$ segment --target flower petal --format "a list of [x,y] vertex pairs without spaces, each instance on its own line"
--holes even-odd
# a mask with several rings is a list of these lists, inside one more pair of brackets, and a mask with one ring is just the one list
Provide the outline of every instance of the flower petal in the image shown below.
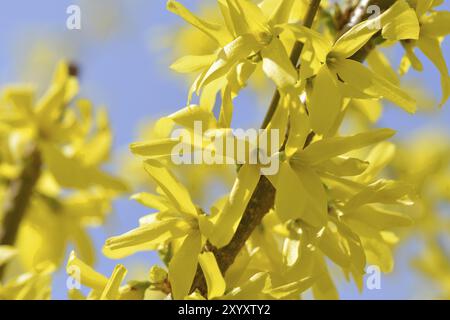
[[160,162],[155,160],[150,159],[145,161],[144,166],[145,169],[150,176],[161,189],[164,193],[169,199],[172,205],[176,208],[182,213],[187,215],[197,217],[197,210],[195,206],[192,201],[191,197],[188,191],[166,167]]
[[353,150],[357,150],[388,139],[394,135],[395,131],[388,129],[376,129],[371,131],[345,137],[335,137],[323,139],[309,145],[305,150],[300,153],[299,157],[305,157],[310,164],[313,165],[334,157],[345,154]]
[[226,288],[226,284],[222,274],[220,270],[215,257],[212,252],[206,252],[199,255],[198,258],[199,263],[202,269],[207,283],[208,291],[208,299],[213,299],[222,296],[224,293]]
[[179,59],[170,66],[171,69],[177,72],[182,73],[191,73],[199,71],[210,66],[216,59],[216,54],[212,54],[208,55],[195,56],[191,55],[185,56]]
[[291,167],[288,162],[285,161],[280,164],[280,170],[277,179],[279,182],[276,186],[277,191],[275,201],[275,209],[278,216],[282,222],[285,222],[292,219],[297,219],[301,217],[306,208],[307,202],[307,193],[303,184],[299,179],[295,172]]
[[118,300],[120,295],[119,290],[121,284],[125,277],[127,273],[127,269],[122,265],[120,264],[115,267],[115,268],[102,293],[100,299],[103,300]]
[[360,63],[349,59],[340,59],[333,64],[333,67],[343,81],[352,87],[364,93],[378,98],[382,97],[391,101],[405,110],[410,113],[414,113],[416,110],[416,104],[415,100],[397,86],[384,78],[375,73],[374,73]]
[[148,193],[143,192],[141,193],[135,194],[130,198],[134,200],[135,200],[139,203],[147,207],[155,209],[159,211],[163,211],[168,209],[169,205],[166,200],[165,197]]
[[312,128],[317,134],[326,134],[334,123],[340,112],[342,107],[342,96],[340,88],[339,88],[335,74],[330,71],[326,65],[323,65],[318,74],[314,82],[308,109]]
[[210,235],[209,239],[212,244],[219,248],[228,244],[232,238],[241,220],[243,214],[260,178],[259,167],[245,164],[240,169],[237,178],[226,203],[218,215],[214,227],[214,231],[212,235]]
[[169,264],[169,280],[171,284],[173,298],[177,300],[185,298],[189,293],[197,268],[198,256],[200,253],[202,244],[200,232],[191,232],[184,240],[180,248],[176,252]]
[[122,235],[110,238],[106,240],[103,250],[103,253],[108,257],[112,259],[118,259],[126,257],[140,251],[155,250],[160,245],[172,239],[179,238],[183,236],[192,229],[185,221],[178,219],[166,219],[168,220],[158,221],[149,224],[145,224]]
[[421,33],[422,34],[428,37],[434,38],[446,36],[450,34],[450,11],[437,11],[432,13],[428,16],[426,16],[422,22]]
[[181,4],[177,1],[173,0],[169,0],[167,3],[167,9],[177,15],[184,19],[184,20],[204,33],[214,40],[219,44],[222,44],[224,40],[228,40],[223,38],[226,34],[220,25],[213,24],[202,20],[194,15]]
[[268,47],[264,47],[261,51],[261,55],[263,58],[263,70],[267,77],[271,79],[276,85],[280,89],[284,89],[295,85],[298,78],[298,74],[296,70],[291,62],[287,52],[283,44],[278,38],[274,38]]
[[86,286],[94,290],[103,291],[108,282],[107,278],[101,274],[97,272],[92,268],[76,257],[74,250],[72,251],[69,258],[67,263],[66,270],[69,276],[76,277],[80,276],[78,280],[82,283],[81,284]]
[[214,80],[224,76],[241,60],[247,58],[251,53],[259,50],[261,46],[252,34],[245,34],[240,36],[225,46],[223,48],[218,54],[217,60],[215,61],[202,77],[196,89],[198,90]]
[[442,98],[440,104],[441,107],[448,99],[450,95],[450,81],[448,73],[448,69],[438,40],[424,36],[422,36],[417,43],[417,45],[424,54],[429,58],[439,71],[441,75]]

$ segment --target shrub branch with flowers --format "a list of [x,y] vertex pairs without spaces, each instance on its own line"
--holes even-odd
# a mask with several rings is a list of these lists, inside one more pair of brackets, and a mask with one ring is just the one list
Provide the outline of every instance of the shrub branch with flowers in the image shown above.
[[[178,1],[168,0],[167,8],[205,35],[209,42],[205,51],[186,55],[170,66],[174,71],[194,75],[184,108],[159,120],[165,132],[132,144],[131,152],[141,158],[156,192],[136,194],[133,199],[157,212],[140,218],[138,228],[106,240],[102,254],[113,259],[121,259],[140,251],[157,250],[166,266],[152,266],[147,281],[132,281],[122,286],[127,270],[120,263],[108,278],[92,269],[92,256],[83,227],[92,220],[103,219],[110,201],[127,189],[121,181],[101,171],[99,167],[107,158],[110,146],[110,133],[104,113],[98,116],[97,125],[93,130],[90,104],[85,100],[75,102],[79,116],[66,108],[73,99],[76,81],[65,64],[60,67],[48,94],[33,109],[30,91],[25,88],[7,90],[4,96],[3,144],[12,136],[11,126],[20,123],[20,150],[10,150],[2,159],[6,207],[2,222],[6,231],[2,239],[0,263],[4,265],[16,255],[22,255],[31,277],[26,284],[14,279],[0,287],[0,297],[23,298],[43,298],[49,293],[36,290],[38,281],[46,281],[54,268],[60,264],[65,245],[54,252],[43,252],[39,245],[32,254],[20,247],[52,236],[75,242],[76,247],[67,264],[67,273],[92,290],[86,298],[78,289],[70,289],[72,299],[298,299],[310,288],[315,299],[337,299],[339,295],[331,268],[337,268],[362,291],[367,265],[377,265],[384,273],[393,271],[393,254],[398,241],[420,228],[435,260],[442,259],[443,249],[435,239],[436,230],[429,226],[444,225],[436,213],[439,201],[449,198],[448,181],[448,161],[429,171],[442,179],[442,188],[429,198],[425,196],[428,186],[424,178],[408,175],[403,152],[395,153],[396,145],[389,141],[396,133],[393,129],[375,127],[382,109],[381,101],[387,101],[412,114],[416,112],[417,102],[400,84],[400,79],[411,67],[419,71],[424,68],[415,53],[416,46],[440,71],[443,106],[450,94],[448,71],[441,48],[442,39],[449,34],[450,12],[437,10],[442,0],[362,0],[343,11],[322,0],[216,0],[222,18],[211,22],[198,17]],[[271,130],[278,130],[279,150],[269,156],[281,161],[276,175],[263,175],[262,164],[238,163],[231,189],[208,209],[200,206],[190,187],[186,187],[177,174],[179,170],[171,161],[175,146],[181,141],[170,134],[181,127],[193,136],[196,121],[212,132],[230,136],[233,117],[240,112],[234,108],[235,100],[254,77],[268,78],[276,88],[260,129],[270,135]],[[30,231],[19,232],[30,215],[24,213],[35,206],[43,215],[55,210],[62,210],[52,230],[64,227],[65,232],[35,231],[34,239],[29,239]],[[398,71],[393,69],[389,60],[380,49],[400,45],[405,52]],[[431,265],[418,258],[416,265],[428,275],[442,279],[446,278],[445,266]],[[215,145],[200,138],[200,144],[189,146],[201,150],[214,149]],[[353,119],[363,119],[358,129],[347,124]],[[368,7],[380,8],[380,14],[369,15]],[[67,198],[62,191],[65,187],[75,191]],[[421,202],[429,210],[416,210]],[[435,156],[443,157],[448,146]],[[198,104],[193,104],[194,94],[199,97]],[[444,292],[449,292],[447,275]],[[83,205],[83,215],[76,212]]]

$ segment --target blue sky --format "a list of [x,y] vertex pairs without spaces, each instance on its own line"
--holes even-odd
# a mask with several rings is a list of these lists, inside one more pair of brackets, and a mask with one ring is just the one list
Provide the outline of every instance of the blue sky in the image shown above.
[[[174,112],[184,105],[188,86],[182,77],[174,75],[167,69],[171,62],[167,50],[156,49],[163,33],[182,25],[179,18],[166,11],[164,0],[86,0],[82,1],[68,0],[17,0],[2,2],[0,37],[0,86],[13,82],[34,81],[48,78],[50,73],[46,64],[53,59],[71,58],[81,66],[82,95],[91,99],[98,105],[107,105],[115,133],[115,153],[126,152],[128,144],[134,141],[140,124],[146,119],[152,119]],[[382,276],[382,290],[367,291],[361,297],[352,286],[342,285],[341,297],[346,298],[402,298],[413,297],[417,290],[422,290],[424,283],[418,280],[409,269],[407,259],[420,248],[414,242],[400,249],[397,268],[393,275]],[[423,127],[441,127],[449,133],[450,110],[448,105],[436,115],[425,115],[409,116],[395,108],[387,107],[381,125],[396,128],[400,137],[408,137],[411,132]],[[97,247],[100,248],[106,238],[126,231],[137,225],[138,218],[149,212],[125,198],[116,202],[114,213],[105,227],[91,231]],[[261,102],[250,92],[246,91],[239,99],[237,108],[239,125],[245,126],[259,123],[263,115],[264,108],[246,109],[238,105],[256,105]],[[432,92],[435,97],[440,97],[439,73],[427,61],[424,65],[426,72],[419,74],[413,71],[407,79],[415,81]],[[142,253],[121,261],[131,269],[130,276],[145,277],[145,270],[158,259],[154,253]],[[66,8],[72,4],[80,4],[82,12],[82,31],[71,31],[66,28]],[[66,297],[66,274],[62,270],[54,278],[54,298]],[[96,267],[101,273],[110,274],[116,262],[99,256]],[[449,62],[450,44],[448,40],[443,45]],[[193,8],[202,1],[183,1]],[[395,61],[399,60],[399,52],[395,51],[390,53]],[[450,9],[446,0],[445,9]]]

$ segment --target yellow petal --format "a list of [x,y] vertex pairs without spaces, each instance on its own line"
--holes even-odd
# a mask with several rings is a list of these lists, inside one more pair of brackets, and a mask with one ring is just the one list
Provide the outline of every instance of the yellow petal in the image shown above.
[[313,294],[315,299],[324,300],[335,300],[339,299],[339,295],[335,286],[332,280],[325,261],[322,255],[316,253],[315,257],[315,261],[314,274],[316,281],[313,287]]
[[80,290],[74,289],[69,289],[68,292],[68,296],[69,300],[73,300],[76,301],[80,300],[81,301],[86,300],[86,298]]
[[376,100],[360,99],[352,99],[349,104],[349,108],[354,108],[358,110],[370,123],[376,123],[380,118],[382,114],[383,110],[383,108],[380,102]]
[[368,64],[372,71],[388,80],[394,84],[399,85],[400,81],[398,76],[393,69],[389,61],[383,53],[379,50],[373,49],[367,58]]
[[[290,107],[289,105],[291,100],[290,96],[285,94],[283,91],[281,94],[280,102],[264,131],[263,134],[260,134],[260,137],[266,134],[267,136],[268,146],[272,140],[277,141],[273,136],[273,132],[278,132],[278,147],[283,145],[286,136],[289,118],[289,111]],[[271,147],[267,149],[272,150]],[[275,131],[272,130],[275,129]]]
[[281,26],[293,33],[296,39],[304,44],[304,45],[300,59],[301,68],[300,69],[300,79],[303,80],[309,78],[318,73],[322,65],[326,60],[332,46],[332,44],[330,40],[320,33],[311,29],[305,27],[289,24]]
[[441,74],[441,78],[442,98],[440,103],[441,107],[448,99],[450,95],[450,81],[448,73],[448,69],[438,40],[423,36],[417,41],[417,45],[420,49],[432,62],[436,67]]
[[337,118],[342,106],[342,95],[337,83],[337,79],[334,72],[333,74],[325,64],[319,71],[313,85],[312,94],[308,109],[310,117],[312,129],[318,134],[326,134]]
[[172,205],[176,208],[181,212],[188,215],[196,217],[197,215],[197,210],[191,199],[189,192],[163,164],[155,160],[146,160],[144,164],[144,168],[150,176],[161,189],[164,193],[169,199]]
[[[220,91],[226,84],[228,80],[231,75],[229,74],[227,78],[223,78],[213,81],[204,87],[202,88],[202,92],[200,98],[199,105],[203,108],[210,112],[213,112],[215,105],[216,107],[217,96]],[[208,121],[208,129],[210,125]],[[239,67],[239,64],[236,69],[236,71]],[[205,68],[205,73],[207,71]],[[230,72],[233,73],[233,70]],[[215,117],[214,120],[215,122]]]
[[103,291],[106,286],[109,280],[104,276],[96,271],[79,259],[76,256],[74,251],[72,251],[69,258],[67,263],[66,270],[69,276],[73,277],[78,280],[80,280],[81,284],[95,290]]
[[200,19],[194,15],[181,4],[178,1],[170,0],[167,3],[167,9],[177,15],[184,19],[184,20],[204,33],[219,44],[221,44],[227,40],[226,35],[220,25],[213,24]]
[[94,265],[95,259],[95,254],[94,245],[88,233],[79,225],[71,223],[68,227],[70,234],[71,239],[74,243],[75,249],[79,254],[81,259],[89,265]]
[[353,27],[345,33],[336,41],[331,50],[331,54],[334,56],[345,58],[351,57],[354,54],[361,48],[371,39],[373,35],[379,31],[379,28],[376,27],[376,22],[371,20],[367,20],[359,23]]
[[364,246],[367,257],[368,263],[371,265],[379,266],[383,273],[389,273],[393,271],[394,267],[394,259],[393,255],[392,250],[387,244],[379,240],[375,239],[364,239]]
[[247,0],[227,0],[229,12],[229,16],[230,16],[233,22],[237,35],[241,35],[245,33],[252,33],[256,35],[263,34],[270,34],[270,28],[267,20],[260,8],[252,2]]
[[176,252],[169,264],[169,280],[171,284],[173,298],[177,300],[184,299],[189,294],[194,277],[197,269],[198,255],[200,254],[202,242],[201,241],[201,236],[199,232],[191,232],[184,240],[181,246]]
[[[59,266],[63,261],[67,243],[69,236],[65,226],[67,224],[62,215],[58,216],[56,211],[49,209],[45,203],[35,199],[34,203],[30,207],[26,216],[21,222],[15,245],[18,251],[18,256],[23,267],[29,270],[33,270],[42,263],[49,262]],[[46,245],[52,242],[52,246]]]
[[322,63],[318,53],[313,46],[312,42],[306,42],[303,47],[302,53],[300,59],[300,63],[299,76],[300,80],[304,80],[312,77],[317,74],[322,67],[323,61]]
[[69,188],[82,189],[88,188],[92,186],[99,185],[111,190],[122,192],[127,190],[127,186],[120,180],[107,174],[102,172],[95,167],[90,166],[86,166],[78,159],[72,157],[68,157],[53,145],[49,143],[43,142],[40,145],[46,165],[56,180],[61,186]]
[[153,250],[158,246],[170,240],[184,236],[191,228],[185,221],[177,219],[166,219],[168,220],[159,221],[149,224],[145,224],[122,235],[110,238],[106,240],[103,250],[103,253],[108,257],[114,259],[119,259],[133,254],[140,251]]
[[222,274],[220,270],[215,257],[212,252],[206,252],[199,255],[198,258],[199,263],[202,269],[207,283],[208,291],[208,299],[213,299],[222,296],[224,293],[226,288],[226,284]]
[[185,297],[185,300],[188,300],[203,301],[207,299],[205,298],[197,291],[195,292],[194,292],[188,296]]
[[332,48],[332,44],[330,40],[320,33],[307,27],[294,25],[293,24],[283,25],[284,29],[285,28],[294,34],[297,40],[301,42],[306,44],[310,42],[315,51],[317,55],[318,60],[323,63],[326,61],[327,56]]
[[425,17],[422,23],[421,33],[426,36],[431,38],[444,37],[450,34],[450,23],[449,25],[450,17],[450,12],[446,11],[436,11]]
[[248,27],[246,22],[240,14],[239,9],[232,1],[226,0],[218,0],[219,7],[227,28],[230,33],[235,37],[244,34],[248,32]]
[[219,248],[228,244],[232,238],[241,220],[243,214],[260,178],[259,167],[245,164],[240,169],[237,178],[226,203],[221,212],[217,215],[217,219],[214,228],[214,232],[210,237],[210,242]]
[[419,1],[416,1],[416,10],[418,17],[421,17],[427,13],[427,11],[431,9],[433,5],[433,2],[437,2],[434,0],[423,0]]
[[132,196],[131,199],[135,200],[146,207],[153,208],[159,211],[163,211],[167,209],[168,209],[169,205],[164,197],[156,195],[143,192],[144,193],[139,193]]
[[364,182],[368,183],[374,179],[380,172],[383,169],[391,162],[395,155],[396,150],[395,145],[389,142],[382,142],[374,147],[371,151],[367,159],[369,165],[366,171],[362,175],[357,178],[357,181]]
[[[283,253],[283,264],[287,266],[288,267],[290,267],[296,264],[296,263],[300,257],[301,253],[301,247],[302,245],[298,239],[291,239],[288,237],[284,239],[282,255]],[[289,230],[286,230],[286,235],[289,236]]]
[[18,110],[24,115],[22,116],[27,116],[31,119],[35,119],[35,115],[33,109],[33,104],[35,92],[34,88],[28,86],[22,87],[8,87],[4,89],[3,94],[6,100],[10,101],[13,105]]
[[329,222],[329,226],[331,223],[334,227],[333,228],[327,227],[324,230],[321,234],[320,240],[318,245],[321,251],[330,259],[336,264],[345,269],[349,268],[351,264],[351,258],[349,250],[345,238],[340,235],[338,231],[336,226],[331,222]]
[[267,273],[260,272],[253,275],[248,281],[244,282],[241,286],[234,289],[230,292],[224,297],[221,299],[232,300],[252,300],[256,298],[259,299],[268,299],[267,295],[263,294],[263,291],[267,288],[267,284],[270,283],[270,279]]
[[173,152],[174,148],[180,143],[180,139],[174,138],[166,138],[168,139],[155,140],[147,142],[138,142],[130,144],[130,149],[133,154],[140,156],[154,158],[158,158],[166,156],[170,156]]
[[385,13],[385,15],[382,20],[383,26],[382,35],[384,39],[391,40],[407,40],[411,39],[415,40],[419,38],[420,28],[416,13],[404,0],[398,1],[389,9]]
[[388,210],[385,209],[367,205],[365,205],[355,210],[345,214],[347,217],[361,221],[379,231],[384,230],[392,229],[393,228],[410,226],[412,223],[412,219],[406,215],[402,213]]
[[298,165],[293,165],[295,172],[305,188],[308,202],[306,209],[301,218],[309,224],[319,228],[325,225],[327,221],[328,211],[328,198],[323,183],[317,174],[313,170],[306,166]]
[[307,201],[307,193],[303,184],[299,179],[294,170],[290,167],[289,163],[285,161],[281,163],[280,170],[278,174],[276,189],[277,189],[275,201],[275,209],[277,214],[282,222],[285,222],[291,219],[296,219],[300,218],[306,209]]
[[337,225],[339,233],[345,240],[346,246],[348,249],[351,259],[351,265],[348,269],[343,271],[352,273],[356,280],[358,286],[361,287],[361,278],[365,273],[364,269],[367,263],[365,254],[361,238],[354,232],[345,224],[337,219],[333,218],[333,222]]
[[349,58],[365,45],[381,28],[384,39],[394,40],[411,39],[418,39],[420,29],[416,14],[412,8],[403,0],[398,0],[391,7],[382,14],[372,19],[361,22],[349,30],[337,40],[333,47],[332,51],[332,55],[344,58]]
[[177,72],[182,73],[191,73],[199,71],[210,66],[216,59],[216,54],[212,54],[208,55],[196,56],[191,55],[185,56],[179,59],[170,66],[171,69]]
[[409,196],[413,194],[413,186],[409,184],[396,181],[380,180],[366,187],[354,196],[346,203],[345,208],[349,210],[355,209],[365,204],[377,203],[381,203],[392,204],[405,202],[406,203],[410,203]]
[[254,73],[258,65],[252,61],[248,60],[244,60],[238,64],[235,69],[231,71],[231,72],[227,77],[227,82],[231,89],[232,97],[235,98],[239,94],[240,90],[246,87],[248,82],[250,78]]
[[238,286],[242,281],[243,277],[245,277],[245,273],[248,269],[253,260],[257,255],[260,249],[256,248],[250,252],[246,248],[240,251],[232,265],[229,267],[224,276],[228,287],[232,288]]
[[358,62],[348,59],[339,59],[333,66],[341,79],[354,88],[358,90],[374,97],[384,98],[391,101],[405,110],[410,113],[414,113],[416,110],[416,101],[405,92],[397,86],[379,75],[374,73]]
[[127,269],[122,265],[117,265],[114,270],[103,291],[100,298],[102,300],[118,300],[119,296],[120,296],[119,289],[122,282],[126,275],[127,271]]
[[402,45],[405,50],[405,56],[402,58],[401,63],[399,67],[399,71],[400,75],[405,75],[411,66],[416,70],[419,71],[423,71],[423,66],[421,62],[414,52],[415,47],[412,43],[408,43],[402,42]]
[[42,123],[48,123],[49,120],[54,120],[60,116],[63,108],[65,107],[65,99],[66,89],[69,78],[68,69],[68,65],[62,61],[58,66],[55,72],[53,83],[45,94],[38,102],[36,108],[36,113]]
[[[261,9],[265,12],[267,12],[270,16],[269,20],[272,25],[276,25],[285,23],[289,22],[289,19],[291,15],[291,11],[294,5],[295,0],[277,0],[272,2],[268,1],[263,1],[261,4]],[[264,6],[265,3],[270,3],[266,9]]]
[[220,127],[225,128],[230,128],[231,126],[232,117],[233,113],[233,106],[231,88],[230,86],[226,86],[222,93],[222,106],[220,111],[219,122]]
[[338,157],[336,158],[327,160],[319,164],[317,168],[322,171],[322,170],[338,176],[357,176],[365,172],[369,165],[369,162],[364,161],[354,158]]
[[290,112],[290,126],[289,135],[286,143],[285,150],[287,157],[291,157],[298,149],[302,149],[305,144],[307,138],[311,131],[310,122],[309,118],[300,102],[298,96],[290,94],[285,97],[291,105]]
[[283,299],[292,296],[298,298],[300,294],[308,289],[312,286],[316,279],[312,277],[308,277],[297,281],[276,287],[266,291],[266,293],[276,299]]
[[394,135],[395,131],[388,129],[376,129],[371,131],[350,136],[344,137],[333,137],[318,141],[308,146],[300,155],[303,156],[310,161],[311,164],[316,164],[326,160],[349,152],[353,150],[357,150],[382,141],[388,139]]
[[247,58],[251,53],[259,50],[261,46],[252,34],[244,34],[226,45],[219,53],[217,59],[205,73],[197,87],[197,90],[205,86],[212,81],[224,76],[241,60]]
[[96,121],[96,130],[92,134],[91,138],[86,141],[79,152],[80,157],[86,165],[96,166],[100,165],[104,162],[108,161],[110,157],[110,152],[112,148],[113,136],[108,117],[107,113],[105,109],[100,109],[97,114]]
[[[169,118],[178,124],[186,128],[190,129],[194,128],[195,121],[201,122],[203,130],[214,129],[219,127],[216,119],[212,111],[202,106],[190,105],[170,115]],[[203,95],[206,94],[204,90]]]
[[276,85],[280,89],[284,89],[295,85],[297,81],[298,75],[296,70],[291,62],[289,57],[284,46],[281,41],[277,38],[272,40],[269,46],[266,47],[261,50],[261,55],[263,59],[263,70],[267,77],[271,79]]

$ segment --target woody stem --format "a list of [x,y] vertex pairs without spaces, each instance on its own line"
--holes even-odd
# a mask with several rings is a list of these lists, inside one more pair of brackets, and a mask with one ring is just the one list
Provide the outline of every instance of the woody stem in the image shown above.
[[[18,178],[10,182],[10,184],[6,193],[3,208],[2,230],[0,232],[0,245],[14,245],[16,239],[20,224],[30,203],[32,194],[40,175],[42,162],[40,153],[36,146],[32,144],[25,153],[23,168]],[[3,277],[5,269],[5,265],[4,264],[0,269],[0,281]]]
[[[273,206],[275,198],[275,189],[265,176],[261,176],[256,188],[248,204],[237,229],[229,244],[219,249],[214,247],[209,242],[205,246],[204,251],[210,251],[214,253],[221,272],[224,274],[232,264],[238,254],[257,226],[260,225],[262,220],[265,215]],[[321,0],[312,0],[309,5],[306,15],[303,21],[303,25],[309,29],[312,25],[315,17],[320,6]],[[201,294],[205,295],[207,291],[206,281],[200,266],[198,268],[190,291],[198,290]],[[262,129],[266,127],[270,121],[280,101],[280,93],[276,90],[273,97],[262,125]],[[290,54],[290,60],[296,68],[303,49],[303,43],[296,42]]]

